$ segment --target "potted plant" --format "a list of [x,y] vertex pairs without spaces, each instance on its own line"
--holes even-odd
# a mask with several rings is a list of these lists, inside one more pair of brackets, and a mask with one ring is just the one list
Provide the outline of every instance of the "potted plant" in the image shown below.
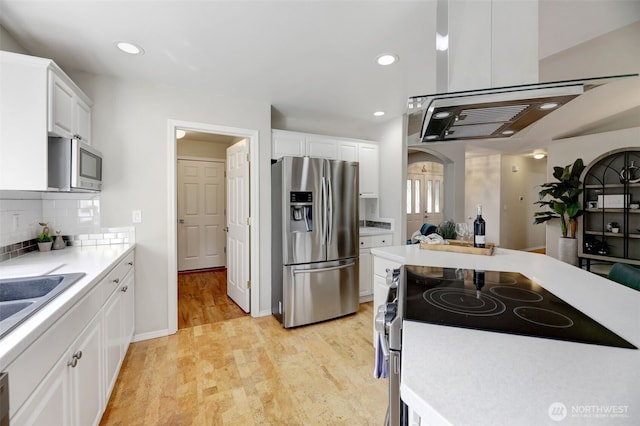
[[43,227],[42,232],[38,234],[37,239],[38,247],[39,251],[50,251],[53,243],[52,236],[51,236],[49,228],[46,223],[39,223],[39,225]]
[[534,213],[534,224],[540,224],[552,219],[560,218],[562,237],[559,242],[560,246],[560,259],[571,264],[577,264],[577,243],[576,234],[578,217],[584,212],[581,208],[579,197],[582,192],[580,177],[585,168],[583,160],[579,158],[572,164],[563,167],[555,166],[553,176],[558,182],[549,182],[542,184],[539,194],[539,201],[533,203],[546,208],[546,210]]
[[607,224],[607,230],[610,232],[615,233],[619,233],[620,229],[620,227],[619,223],[614,221]]

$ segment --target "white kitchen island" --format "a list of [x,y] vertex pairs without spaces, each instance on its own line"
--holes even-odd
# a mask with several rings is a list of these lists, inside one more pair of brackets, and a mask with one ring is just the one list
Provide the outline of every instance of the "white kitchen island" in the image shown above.
[[[640,350],[627,349],[415,322],[403,321],[401,396],[423,425],[534,425],[557,424],[640,425]],[[496,248],[494,256],[471,255],[419,249],[418,245],[371,249],[377,259],[404,264],[519,272],[635,345],[640,347],[640,292],[631,289],[544,255]]]

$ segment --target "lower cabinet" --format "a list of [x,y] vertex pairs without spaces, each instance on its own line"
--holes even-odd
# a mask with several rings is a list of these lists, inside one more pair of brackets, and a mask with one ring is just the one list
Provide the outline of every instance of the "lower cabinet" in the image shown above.
[[133,334],[134,319],[133,304],[134,300],[133,271],[129,272],[122,282],[119,282],[116,290],[107,302],[104,309],[104,348],[106,371],[106,395],[110,394],[116,381],[121,366]]
[[372,300],[373,292],[373,283],[371,279],[372,273],[372,256],[369,248],[385,246],[390,246],[392,243],[392,234],[390,234],[368,235],[360,236],[359,265],[359,289],[360,302],[367,302]]
[[17,410],[10,420],[12,425],[62,425],[81,426],[98,425],[100,421],[133,334],[134,320],[134,253],[131,252],[62,317],[58,320],[41,336],[7,367],[12,386],[10,407]]
[[94,425],[99,423],[104,403],[101,368],[102,359],[101,328],[101,318],[98,314],[72,345],[69,351],[56,363],[40,386],[35,391],[22,409],[11,420],[11,424],[22,425]]

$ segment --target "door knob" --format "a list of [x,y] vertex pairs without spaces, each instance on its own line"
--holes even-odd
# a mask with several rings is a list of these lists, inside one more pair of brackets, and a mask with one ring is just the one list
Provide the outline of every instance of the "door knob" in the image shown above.
[[224,227],[223,230],[224,232],[228,232],[229,230],[228,226],[226,227]]
[[186,223],[185,222],[185,220],[183,219],[179,219],[179,223],[182,224]]

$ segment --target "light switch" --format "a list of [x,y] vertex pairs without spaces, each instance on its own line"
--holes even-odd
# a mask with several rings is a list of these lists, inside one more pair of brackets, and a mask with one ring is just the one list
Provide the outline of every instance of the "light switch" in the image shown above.
[[141,210],[133,210],[132,213],[132,222],[135,223],[141,223],[142,221],[142,215]]

